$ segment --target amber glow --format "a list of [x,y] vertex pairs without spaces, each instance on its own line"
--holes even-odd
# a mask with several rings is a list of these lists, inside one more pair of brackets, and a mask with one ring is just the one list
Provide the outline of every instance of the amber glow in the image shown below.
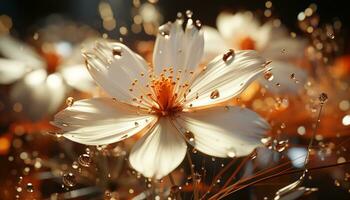
[[253,50],[257,47],[255,47],[255,42],[252,38],[248,36],[249,37],[243,37],[239,42],[239,48],[242,50]]
[[0,155],[6,155],[8,152],[11,145],[10,140],[10,138],[6,136],[2,136],[4,137],[0,137]]

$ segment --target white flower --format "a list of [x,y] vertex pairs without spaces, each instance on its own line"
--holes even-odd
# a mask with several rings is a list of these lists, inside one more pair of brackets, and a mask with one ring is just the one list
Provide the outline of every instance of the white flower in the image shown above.
[[186,142],[192,145],[199,151],[212,156],[223,157],[230,157],[247,155],[255,148],[261,144],[260,140],[269,127],[266,121],[261,118],[254,112],[245,108],[230,106],[224,106],[226,102],[239,94],[261,73],[265,70],[265,61],[254,51],[238,51],[219,56],[209,63],[206,68],[198,67],[203,53],[204,38],[202,33],[193,24],[193,20],[189,19],[184,32],[183,27],[184,22],[179,19],[175,22],[166,24],[160,27],[155,46],[153,57],[153,67],[149,66],[140,56],[121,43],[101,41],[96,43],[95,48],[88,50],[84,53],[87,63],[87,67],[93,78],[113,98],[95,98],[78,101],[55,116],[54,124],[62,130],[66,138],[76,142],[88,145],[102,145],[117,142],[139,133],[143,135],[131,150],[129,160],[132,167],[147,177],[161,178],[176,168],[182,161],[186,153],[187,147]]
[[[259,81],[268,88],[271,92],[278,93],[296,93],[302,88],[307,79],[307,75],[305,71],[291,64],[291,60],[303,57],[306,41],[296,38],[291,38],[283,26],[275,27],[272,22],[268,22],[262,25],[254,18],[252,13],[249,12],[233,14],[224,13],[220,14],[217,19],[217,25],[218,31],[211,27],[204,27],[205,37],[205,57],[207,61],[219,52],[223,52],[223,50],[228,48],[239,49],[253,49],[259,52],[264,57],[272,60],[270,66],[273,77],[273,81],[268,81],[262,78]],[[281,86],[275,86],[278,82]],[[296,81],[300,82],[296,85]]]
[[65,99],[70,86],[81,91],[90,91],[94,87],[94,83],[84,65],[83,59],[79,56],[77,60],[76,53],[82,51],[78,47],[72,52],[72,47],[67,43],[59,43],[55,45],[56,50],[63,54],[69,54],[57,68],[47,65],[42,57],[36,53],[36,51],[29,46],[20,42],[8,35],[0,35],[0,54],[4,57],[0,59],[0,84],[14,84],[10,93],[11,98],[14,102],[18,102],[22,104],[24,111],[31,120],[38,120],[44,117],[48,114],[55,112]]

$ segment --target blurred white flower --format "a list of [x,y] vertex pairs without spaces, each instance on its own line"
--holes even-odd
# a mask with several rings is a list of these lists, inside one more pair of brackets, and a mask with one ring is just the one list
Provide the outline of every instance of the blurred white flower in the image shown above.
[[[8,35],[0,35],[0,54],[3,58],[0,58],[0,84],[10,84],[14,83],[10,92],[11,99],[16,103],[20,103],[25,114],[33,121],[41,119],[49,114],[54,113],[63,102],[70,87],[83,91],[91,91],[95,85],[91,77],[86,69],[80,53],[80,47],[73,47],[68,43],[58,43],[54,46],[49,47],[54,48],[55,52],[62,56],[62,60],[59,66],[56,66],[58,58],[55,54],[47,54],[48,58],[44,59],[31,47],[15,39]],[[44,46],[42,48],[49,48]]]
[[160,27],[156,41],[153,57],[153,67],[149,66],[144,59],[121,43],[103,41],[97,42],[95,47],[83,52],[86,58],[88,70],[94,79],[112,98],[97,98],[75,101],[73,105],[55,115],[54,124],[61,129],[63,136],[73,141],[88,145],[103,145],[117,142],[139,133],[143,137],[136,143],[130,153],[129,161],[132,167],[147,177],[161,178],[171,172],[182,162],[187,150],[186,141],[199,151],[212,156],[223,157],[231,157],[247,155],[255,148],[261,144],[260,140],[269,128],[269,124],[254,112],[248,109],[234,106],[224,106],[226,102],[238,95],[260,74],[266,70],[265,61],[254,51],[230,51],[213,59],[205,68],[199,66],[203,53],[204,40],[202,32],[194,24],[192,19],[188,20],[183,31],[184,20],[179,19],[172,23],[168,23]]
[[[285,29],[285,27],[273,25],[273,22],[268,22],[262,25],[254,18],[252,13],[248,12],[234,14],[222,13],[217,18],[217,30],[211,27],[203,27],[205,40],[205,60],[207,61],[219,53],[222,53],[226,48],[241,49],[252,49],[257,51],[264,57],[272,61],[270,65],[273,77],[270,78],[270,81],[260,78],[260,83],[266,86],[271,92],[278,93],[296,93],[301,89],[302,89],[307,78],[307,75],[305,71],[291,63],[292,59],[302,58],[306,44],[304,40],[297,38],[292,38]],[[300,83],[296,84],[296,79]],[[279,82],[279,86],[275,85]]]

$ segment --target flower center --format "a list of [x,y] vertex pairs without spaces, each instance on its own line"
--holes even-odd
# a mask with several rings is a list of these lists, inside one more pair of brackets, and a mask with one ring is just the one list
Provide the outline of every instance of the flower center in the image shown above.
[[255,50],[255,42],[251,37],[247,36],[245,37],[243,37],[239,42],[239,46],[241,50]]
[[48,74],[51,74],[56,72],[61,60],[59,55],[57,53],[51,52],[43,52],[43,56],[45,59],[47,66],[47,70]]
[[162,76],[158,79],[153,81],[152,86],[151,86],[155,95],[156,99],[155,100],[159,107],[160,108],[153,108],[154,111],[158,114],[163,116],[170,115],[174,114],[174,113],[182,110],[181,106],[177,105],[176,102],[177,97],[177,93],[175,93],[175,88],[176,82],[172,81],[172,77],[168,77]]

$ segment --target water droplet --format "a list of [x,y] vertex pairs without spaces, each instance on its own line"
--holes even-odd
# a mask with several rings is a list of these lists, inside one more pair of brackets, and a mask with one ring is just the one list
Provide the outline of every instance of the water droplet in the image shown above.
[[63,180],[63,184],[66,186],[71,187],[75,186],[76,182],[75,175],[72,173],[67,173],[63,175],[63,179],[61,180]]
[[136,122],[134,123],[136,127],[140,125],[138,124],[140,123]]
[[185,138],[191,143],[193,143],[195,139],[194,134],[190,131],[186,131],[185,134]]
[[186,15],[188,18],[192,18],[193,14],[194,13],[190,10],[188,10],[186,11]]
[[280,126],[282,130],[283,129],[286,128],[286,124],[284,123],[283,122]]
[[258,150],[254,149],[250,156],[252,161],[253,160],[257,157],[257,151]]
[[210,98],[213,99],[217,99],[220,95],[219,91],[217,89],[215,90],[210,94]]
[[195,25],[199,31],[202,27],[202,24],[200,20],[196,20]]
[[279,152],[281,152],[287,149],[288,145],[289,147],[288,140],[282,140],[277,142],[275,142],[274,149]]
[[336,179],[334,182],[334,183],[338,188],[340,186],[340,182]]
[[74,102],[74,98],[73,97],[69,97],[65,100],[67,101],[65,102],[68,107],[71,107],[72,106]]
[[78,159],[78,163],[83,166],[86,167],[90,167],[92,160],[89,154],[83,154],[79,156]]
[[34,40],[38,40],[39,39],[39,35],[36,31],[36,33],[34,33],[33,38]]
[[304,135],[306,132],[306,130],[304,126],[299,126],[297,129],[297,133],[300,135]]
[[274,78],[273,74],[269,71],[265,71],[267,72],[264,72],[264,78],[268,81],[272,81]]
[[293,73],[290,75],[290,79],[293,79],[294,81],[295,77],[295,73]]
[[168,38],[170,33],[169,26],[165,25],[164,25],[160,27],[159,28],[159,34],[164,37],[167,38]]
[[19,184],[22,182],[23,178],[24,177],[20,176],[18,181],[18,185]]
[[267,138],[262,138],[261,141],[265,146],[269,145],[271,142],[272,138],[270,137],[265,137]]
[[22,192],[22,187],[18,187],[16,188],[17,192]]
[[228,52],[226,52],[223,56],[223,61],[226,62],[230,61],[234,56],[234,50],[233,49],[229,49]]
[[181,20],[182,18],[183,20],[183,14],[180,12],[178,12],[177,15],[177,19]]
[[234,148],[230,148],[227,153],[227,156],[231,158],[237,157],[236,156],[236,152]]
[[114,47],[112,50],[113,57],[116,59],[120,59],[122,55],[122,51],[121,47]]
[[75,160],[72,164],[72,168],[75,169],[77,169],[79,166],[77,162]]
[[34,187],[32,183],[27,183],[26,188],[27,191],[31,193],[34,191]]
[[350,124],[350,115],[345,115],[342,119],[342,124],[345,126],[349,126]]
[[335,35],[332,33],[327,33],[327,36],[331,39],[335,39]]
[[325,93],[321,93],[319,96],[319,100],[321,103],[321,104],[325,103],[328,99],[328,95]]

